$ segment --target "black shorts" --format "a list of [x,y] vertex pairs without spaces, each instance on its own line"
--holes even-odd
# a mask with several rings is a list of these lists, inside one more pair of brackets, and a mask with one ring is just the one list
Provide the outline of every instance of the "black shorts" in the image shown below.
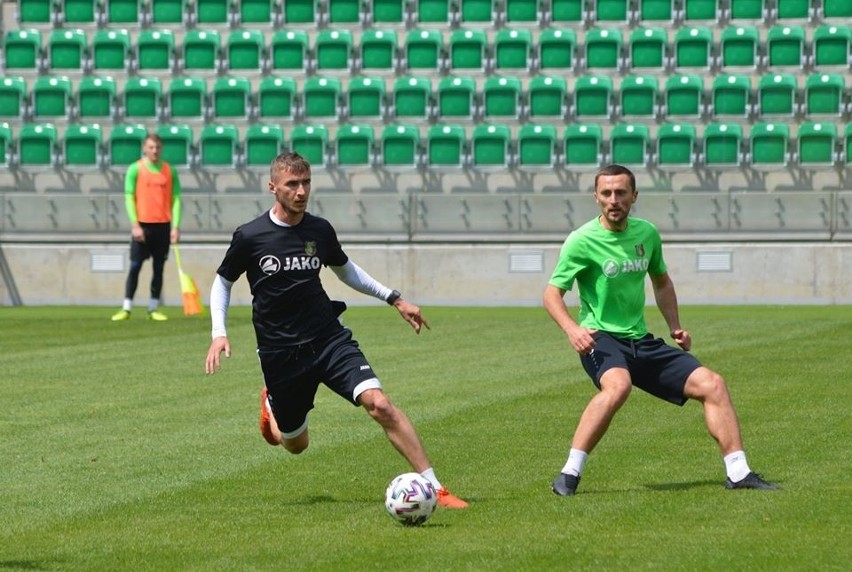
[[667,345],[664,341],[649,334],[640,339],[632,339],[620,338],[599,330],[592,335],[596,345],[592,352],[580,358],[585,371],[600,390],[600,378],[610,368],[623,368],[628,370],[633,385],[659,398],[677,405],[683,405],[687,399],[684,395],[684,389],[687,377],[702,364],[691,354],[679,348]]
[[140,242],[132,238],[131,239],[130,257],[132,262],[142,262],[152,256],[155,260],[161,259],[165,261],[168,255],[171,239],[171,224],[167,222],[165,223],[140,223],[144,237],[144,242]]
[[287,436],[300,434],[306,425],[308,412],[314,407],[314,398],[320,382],[357,407],[359,394],[370,388],[382,388],[380,383],[367,360],[361,351],[350,330],[342,327],[338,332],[327,338],[293,347],[271,350],[259,348],[258,353],[272,411],[281,432]]

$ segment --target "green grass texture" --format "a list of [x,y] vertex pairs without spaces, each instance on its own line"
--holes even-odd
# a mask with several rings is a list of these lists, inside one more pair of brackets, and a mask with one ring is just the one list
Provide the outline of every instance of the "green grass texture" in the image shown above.
[[[209,319],[183,317],[179,308],[166,308],[170,322],[149,322],[140,310],[128,322],[110,322],[111,309],[87,307],[2,307],[0,320],[0,570],[434,570],[848,570],[852,559],[852,464],[852,307],[682,307],[681,322],[693,335],[695,355],[726,378],[739,415],[750,467],[783,488],[778,492],[724,490],[724,463],[705,426],[700,405],[692,401],[681,409],[634,390],[589,461],[577,496],[555,497],[549,485],[563,465],[578,417],[595,391],[567,340],[541,308],[423,308],[433,328],[418,336],[387,306],[353,306],[343,315],[392,399],[417,426],[441,482],[472,505],[467,511],[438,510],[422,528],[402,528],[384,512],[384,489],[393,477],[410,469],[368,415],[321,387],[310,420],[311,446],[298,457],[266,444],[258,432],[258,398],[262,383],[248,307],[232,307],[228,321],[233,354],[214,377],[203,374],[210,339]],[[656,308],[647,308],[650,331],[666,332]]]

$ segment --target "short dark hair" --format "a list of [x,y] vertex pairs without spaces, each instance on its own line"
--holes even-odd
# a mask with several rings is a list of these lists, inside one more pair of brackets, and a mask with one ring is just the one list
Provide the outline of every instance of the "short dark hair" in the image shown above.
[[626,167],[618,164],[610,164],[600,169],[596,175],[594,182],[595,190],[597,190],[598,179],[602,176],[612,176],[627,175],[629,180],[632,191],[636,192],[636,184],[635,177],[632,171]]
[[302,174],[310,171],[311,167],[309,162],[298,153],[290,151],[279,153],[273,161],[270,167],[270,179],[273,180],[276,178],[276,174],[286,170],[296,174]]
[[162,140],[160,136],[158,134],[154,133],[147,133],[143,141],[143,144],[150,140],[161,146],[162,146]]

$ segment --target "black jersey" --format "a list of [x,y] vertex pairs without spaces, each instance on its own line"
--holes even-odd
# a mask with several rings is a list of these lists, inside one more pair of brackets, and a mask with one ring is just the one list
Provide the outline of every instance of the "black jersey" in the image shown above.
[[348,261],[331,224],[326,220],[306,212],[303,219],[298,225],[286,227],[274,224],[268,211],[237,229],[217,273],[233,283],[245,272],[253,298],[253,322],[259,348],[266,349],[299,345],[331,334],[341,327],[331,301],[322,286],[319,274],[322,266],[342,266]]

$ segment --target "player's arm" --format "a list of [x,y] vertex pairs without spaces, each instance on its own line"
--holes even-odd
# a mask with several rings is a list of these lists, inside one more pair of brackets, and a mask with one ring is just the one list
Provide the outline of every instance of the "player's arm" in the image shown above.
[[580,326],[571,316],[564,302],[565,290],[548,283],[543,296],[543,305],[550,316],[554,321],[567,336],[573,348],[583,356],[594,348],[595,342],[591,335],[592,331]]
[[138,217],[136,203],[136,185],[138,174],[138,162],[134,162],[129,166],[125,176],[124,189],[126,213],[131,224],[131,232],[133,239],[140,242],[144,241],[144,234],[138,221]]
[[342,282],[357,291],[377,298],[386,302],[396,308],[404,320],[410,324],[417,334],[424,325],[429,330],[431,328],[423,316],[418,306],[403,299],[400,293],[381,284],[351,260],[347,260],[343,266],[328,266]]
[[671,336],[680,347],[688,351],[691,347],[691,338],[688,332],[682,329],[680,325],[678,303],[675,288],[673,282],[666,271],[661,274],[655,275],[649,275],[652,283],[655,299],[658,307],[669,328]]
[[172,208],[171,243],[178,243],[180,236],[180,227],[182,219],[182,189],[179,177],[177,171],[169,167],[171,171],[172,187]]
[[227,314],[229,306],[232,282],[217,274],[211,287],[210,304],[210,309],[212,325],[212,340],[205,363],[205,370],[207,374],[213,374],[221,367],[220,356],[224,350],[226,357],[230,358],[231,352],[230,344],[227,337],[226,324]]

